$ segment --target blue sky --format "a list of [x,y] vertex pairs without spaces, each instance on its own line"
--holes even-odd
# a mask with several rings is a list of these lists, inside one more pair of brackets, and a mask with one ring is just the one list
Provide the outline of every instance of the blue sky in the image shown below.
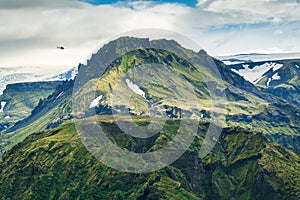
[[[154,0],[151,2],[164,3],[177,3],[184,4],[191,7],[195,7],[197,3],[197,0]],[[111,4],[119,2],[129,2],[125,0],[118,0],[120,1],[116,0],[79,0],[82,1],[87,2],[94,5],[109,4]],[[146,1],[148,0],[144,0]]]

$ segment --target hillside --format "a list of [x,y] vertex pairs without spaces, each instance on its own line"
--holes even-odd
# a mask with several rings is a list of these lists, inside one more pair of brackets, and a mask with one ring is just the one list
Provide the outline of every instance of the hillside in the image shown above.
[[[233,64],[226,67],[237,75],[244,78],[248,84],[254,84],[258,90],[262,92],[267,96],[269,95],[271,98],[272,105],[277,108],[272,111],[267,111],[266,117],[263,121],[268,121],[274,124],[272,126],[282,127],[281,131],[276,131],[270,127],[269,127],[272,133],[269,132],[265,135],[272,141],[281,144],[299,154],[300,152],[299,128],[297,128],[296,134],[285,134],[292,131],[285,128],[282,122],[285,121],[294,125],[291,126],[297,127],[297,123],[299,124],[300,114],[299,110],[300,88],[299,80],[300,68],[299,69],[300,62],[298,59],[280,60],[280,55],[276,61],[276,56],[266,55],[253,55],[257,58],[266,57],[272,61],[260,61],[256,62],[243,60],[239,60],[240,64]],[[256,123],[264,127],[268,125],[262,123],[262,115],[251,118],[257,118]],[[250,59],[252,55],[248,55]],[[253,127],[253,121],[251,125]]]
[[[0,169],[1,174],[0,179],[0,199],[18,198],[27,199],[148,199],[257,199],[300,199],[300,161],[299,156],[279,146],[271,143],[258,133],[254,133],[238,128],[225,129],[222,134],[220,140],[211,153],[202,160],[197,157],[208,124],[201,124],[193,144],[181,158],[170,166],[156,172],[140,174],[123,173],[107,167],[92,157],[82,144],[77,134],[73,123],[69,122],[55,129],[32,135],[9,151],[4,154]],[[111,117],[102,116],[98,121],[107,130],[106,134],[117,144],[137,152],[150,151],[153,147],[148,146],[152,143],[162,144],[170,140],[168,133],[174,134],[174,127],[179,125],[179,121],[175,120],[167,121],[168,126],[157,135],[151,138],[147,142],[133,138],[123,133],[114,123],[110,122]]]
[[[71,103],[69,97],[71,96],[72,90],[71,90],[73,83],[72,81],[67,81],[65,82],[58,82],[57,87],[52,90],[53,91],[45,96],[41,99],[36,101],[36,106],[31,111],[30,115],[24,119],[16,122],[12,126],[5,128],[2,132],[2,136],[0,146],[2,152],[12,147],[23,140],[29,135],[35,132],[56,127],[64,121],[71,119]],[[49,86],[49,82],[45,84]],[[40,91],[37,93],[40,94]]]
[[0,100],[1,104],[0,109],[0,133],[4,129],[12,125],[16,122],[23,119],[31,114],[31,112],[38,104],[40,100],[45,98],[54,92],[56,88],[61,82],[58,81],[54,82],[44,82],[24,83],[20,83],[8,85],[7,86],[2,95],[0,95]]

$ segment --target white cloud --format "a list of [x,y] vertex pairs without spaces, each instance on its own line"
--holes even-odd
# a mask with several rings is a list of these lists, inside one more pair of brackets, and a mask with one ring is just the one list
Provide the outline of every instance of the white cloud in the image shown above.
[[25,0],[27,1],[21,0],[1,0],[0,3],[0,8],[1,10],[12,9],[16,9],[35,8],[44,8],[42,7],[53,8],[72,7],[76,7],[81,6],[79,5],[83,3],[73,1],[71,0],[50,0],[52,1],[46,0]]
[[[236,0],[215,0],[210,2],[210,4],[204,9],[212,12],[222,13],[226,12],[224,13],[234,12],[238,13],[242,16],[246,14],[246,13],[259,21],[261,19],[274,18],[275,22],[283,18],[287,18],[290,20],[299,20],[300,14],[300,7],[296,0],[251,0],[246,1]],[[202,2],[207,2],[210,0],[204,0],[206,1],[199,0],[198,6],[201,6]]]
[[283,21],[283,19],[279,17],[274,17],[272,20],[273,23],[278,24],[282,23]]
[[[83,4],[79,2],[71,7],[48,7],[48,5],[33,8],[13,9],[0,10],[0,41],[0,66],[15,66],[32,64],[33,65],[53,65],[54,63],[62,65],[72,65],[86,59],[89,55],[99,44],[116,35],[134,29],[151,27],[156,28],[174,29],[173,25],[176,18],[174,14],[177,16],[184,12],[184,7],[176,5],[167,4],[148,7],[143,8],[139,5],[132,5],[137,9],[132,9],[128,7],[115,7],[111,5],[94,6],[87,4]],[[65,51],[56,50],[56,45],[62,45],[66,47]],[[9,59],[14,56],[18,59]]]
[[284,33],[283,30],[279,29],[278,28],[275,32],[274,30],[274,35],[282,35]]
[[243,52],[246,53],[253,53],[268,54],[274,54],[283,53],[283,49],[282,49],[278,47],[270,47],[272,48],[262,49],[251,49],[248,51]]
[[[266,0],[240,1],[236,0],[200,0],[197,8],[192,8],[179,4],[166,3],[161,4],[150,2],[132,2],[124,4],[94,6],[89,4],[76,1],[64,0],[2,0],[0,4],[0,67],[23,66],[59,66],[63,68],[70,68],[85,60],[99,45],[116,35],[132,30],[142,28],[159,28],[172,30],[183,34],[193,39],[214,55],[244,52],[250,49],[261,49],[265,50],[278,45],[284,51],[299,49],[296,43],[300,44],[297,33],[299,25],[300,7],[291,1],[286,4],[282,1]],[[246,24],[259,24],[262,23],[269,23],[271,27],[250,27]],[[225,24],[241,24],[241,27],[226,28]],[[63,45],[66,49],[62,51],[55,48],[59,45]],[[284,38],[279,30],[284,31]]]

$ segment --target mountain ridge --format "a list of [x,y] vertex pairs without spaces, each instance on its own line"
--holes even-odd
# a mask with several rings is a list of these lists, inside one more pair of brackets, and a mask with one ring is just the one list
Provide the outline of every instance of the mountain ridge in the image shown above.
[[[171,41],[170,48],[179,48],[171,51],[174,52],[180,52],[189,59],[200,60],[200,65],[213,62],[218,67],[227,88],[225,91],[227,96],[231,98],[226,105],[228,114],[227,126],[237,125],[244,126],[253,130],[259,129],[269,135],[276,134],[277,141],[285,141],[277,138],[282,133],[293,137],[300,133],[297,124],[299,117],[295,113],[300,109],[294,108],[287,112],[284,109],[285,100],[279,98],[260,90],[250,83],[245,80],[221,62],[212,58],[203,51],[196,53],[191,50],[187,50],[180,46],[177,42]],[[68,113],[72,106],[71,101],[71,97],[74,92],[72,88],[73,81],[63,83],[62,87],[56,91],[54,95],[42,102],[28,118],[20,122],[14,127],[6,132],[8,133],[17,131],[15,135],[27,135],[31,130],[26,130],[26,126],[32,123],[36,123],[33,127],[38,127],[33,129],[36,133],[52,126],[52,120],[56,121],[58,125],[66,119],[72,118],[72,114]],[[125,37],[115,41],[111,42],[105,45],[88,61],[88,65],[79,64],[79,73],[76,79],[85,80],[92,80],[105,72],[104,65],[100,65],[98,60],[103,57],[107,63],[115,61],[112,55],[117,56],[122,52],[128,52],[134,55],[128,48],[127,44],[131,44],[130,49],[138,48],[142,45],[151,45],[151,41],[147,39]],[[153,47],[168,49],[169,40],[153,40]],[[105,104],[101,104],[96,107],[96,112],[101,113],[111,113],[110,109],[110,105]],[[167,106],[169,115],[176,118],[178,117],[178,112],[176,106]],[[205,110],[198,112],[198,116],[205,116],[209,118],[210,114]],[[294,146],[289,143],[280,143],[287,147],[294,148]],[[56,99],[62,92],[64,95],[62,101]],[[277,112],[283,116],[284,121],[279,121]],[[122,56],[120,61],[125,60],[123,64],[127,65],[126,56]],[[97,97],[96,95],[87,102],[87,109],[93,99]],[[39,118],[44,118],[43,122],[34,122]],[[109,85],[101,88],[109,88],[105,90],[110,93]],[[299,152],[297,145],[295,145],[295,152]],[[133,55],[132,62],[137,61]],[[118,60],[114,69],[120,64]],[[123,49],[118,50],[118,48],[123,46]],[[140,53],[141,56],[145,56],[144,53]],[[270,119],[276,119],[276,121],[270,121]],[[248,125],[249,121],[253,127]],[[78,84],[83,84],[87,82],[82,82]],[[139,102],[138,97],[135,98]],[[277,123],[281,124],[279,127]],[[20,128],[20,134],[18,131]]]

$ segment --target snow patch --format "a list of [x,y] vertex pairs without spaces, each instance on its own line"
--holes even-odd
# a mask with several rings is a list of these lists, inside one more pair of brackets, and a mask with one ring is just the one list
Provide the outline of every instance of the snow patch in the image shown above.
[[78,69],[77,68],[73,68],[68,71],[61,73],[57,75],[53,75],[50,77],[48,77],[44,80],[49,81],[65,81],[74,80],[78,73]]
[[270,78],[268,78],[267,85],[268,86],[271,84],[269,83],[273,80]]
[[90,104],[89,108],[93,108],[99,105],[100,102],[103,97],[103,95],[101,95],[99,96],[93,100]]
[[227,60],[223,60],[223,63],[226,65],[232,65],[241,64],[245,62],[243,61],[235,61]]
[[7,102],[1,102],[0,107],[0,112],[3,112],[4,110],[4,108]]
[[276,65],[273,67],[273,71],[276,71],[283,67],[283,64],[279,64],[273,63]]
[[267,84],[267,86],[269,86],[271,82],[271,81],[276,80],[280,80],[281,78],[278,74],[278,73],[275,74],[271,77],[273,78],[269,78]]
[[277,73],[273,75],[272,78],[274,80],[280,80],[282,78],[277,74],[279,73]]
[[270,62],[270,63],[268,62],[261,65],[255,66],[255,67],[251,69],[248,64],[244,64],[242,65],[244,69],[237,70],[235,69],[230,69],[234,72],[238,74],[243,77],[244,77],[244,79],[250,82],[255,84],[259,82],[262,79],[264,74],[270,70],[273,69],[273,71],[276,71],[282,67],[283,67],[283,64],[281,64]]
[[239,71],[233,68],[230,70],[232,71],[240,75],[241,75]]
[[127,86],[135,93],[139,95],[145,99],[147,101],[148,101],[146,97],[146,95],[144,91],[140,89],[138,85],[134,84],[131,80],[127,79],[126,80]]
[[65,92],[61,92],[56,98],[57,99],[63,95],[64,93]]
[[12,117],[9,116],[7,116],[3,119],[10,119]]
[[300,68],[297,64],[296,66],[295,64],[296,68],[300,69]]

